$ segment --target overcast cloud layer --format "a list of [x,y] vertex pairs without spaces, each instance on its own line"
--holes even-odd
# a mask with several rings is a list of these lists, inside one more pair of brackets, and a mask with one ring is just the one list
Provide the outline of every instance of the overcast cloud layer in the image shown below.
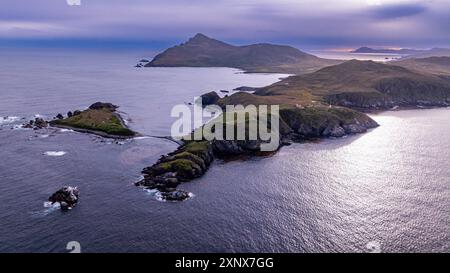
[[102,40],[114,42],[144,43],[181,41],[198,32],[223,40],[239,43],[262,41],[284,43],[312,48],[317,47],[327,47],[332,48],[361,46],[418,47],[450,46],[450,0],[342,0],[338,1],[326,0],[185,0],[81,0],[81,6],[69,6],[66,0],[2,0],[0,11],[0,42],[27,40],[45,41],[72,40],[91,42]]

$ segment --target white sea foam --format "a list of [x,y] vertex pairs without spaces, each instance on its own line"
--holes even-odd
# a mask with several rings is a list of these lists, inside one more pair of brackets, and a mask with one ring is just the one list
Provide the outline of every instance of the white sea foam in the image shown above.
[[60,209],[60,203],[56,202],[55,203],[49,202],[44,202],[43,205],[45,209],[42,211],[33,212],[33,216],[38,218],[43,217],[55,211],[61,210]]
[[139,137],[134,137],[133,140],[139,140],[148,139],[151,137],[145,136],[141,136]]
[[47,208],[60,208],[60,204],[59,202],[55,202],[55,203],[50,202],[46,201],[48,202],[44,202],[44,207]]
[[74,132],[74,130],[70,129],[60,129],[59,131],[64,133],[65,132]]
[[165,202],[166,201],[162,196],[161,192],[159,190],[155,189],[145,189],[145,190],[150,196],[156,200],[161,202]]
[[[158,201],[163,202],[168,202],[162,196],[161,192],[159,190],[155,189],[144,189],[151,197]],[[184,201],[192,198],[196,196],[193,193],[189,192],[188,195],[189,197],[186,199]],[[177,201],[172,201],[175,202],[179,202]]]
[[15,125],[11,128],[14,130],[29,130],[32,128],[24,128],[24,125],[22,124],[18,124],[16,125]]
[[16,122],[20,120],[20,117],[12,116],[7,116],[3,117],[0,117],[0,125],[9,124]]
[[62,151],[48,151],[44,153],[44,155],[57,157],[62,156],[63,156],[68,152]]

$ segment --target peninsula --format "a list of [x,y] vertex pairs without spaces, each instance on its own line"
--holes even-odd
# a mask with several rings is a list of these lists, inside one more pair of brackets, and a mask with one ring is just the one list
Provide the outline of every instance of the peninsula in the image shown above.
[[312,72],[327,66],[340,63],[342,61],[324,59],[301,51],[295,48],[288,46],[264,43],[241,46],[236,46],[219,41],[208,37],[202,34],[197,34],[186,42],[182,44],[170,48],[159,54],[150,62],[145,64],[145,67],[225,67],[238,68],[250,73],[277,73],[302,74]]
[[[256,89],[255,93],[240,92],[221,98],[214,91],[202,95],[202,101],[207,104],[217,104],[223,108],[227,105],[279,105],[279,147],[295,142],[301,142],[306,140],[335,137],[342,137],[347,135],[363,133],[379,125],[365,113],[356,110],[385,110],[395,107],[425,107],[450,105],[450,84],[446,79],[439,76],[408,69],[404,67],[367,61],[351,60],[338,65],[330,66],[309,74],[292,76],[266,87]],[[257,155],[263,140],[215,140],[192,141],[186,142],[174,152],[162,157],[154,165],[143,169],[144,178],[135,184],[144,188],[160,190],[163,200],[184,200],[189,197],[188,193],[175,188],[181,183],[190,181],[203,175],[214,158],[249,154]]]

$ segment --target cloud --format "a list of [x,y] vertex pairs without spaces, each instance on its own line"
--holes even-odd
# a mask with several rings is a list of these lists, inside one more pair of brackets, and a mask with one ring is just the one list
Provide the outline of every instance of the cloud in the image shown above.
[[399,4],[397,5],[379,5],[375,8],[371,10],[373,16],[378,19],[395,19],[405,17],[409,17],[425,13],[428,9],[427,7],[421,4]]
[[407,46],[411,42],[434,45],[450,45],[450,33],[447,27],[449,22],[450,4],[448,0],[263,0],[126,0],[109,0],[81,1],[81,6],[68,6],[65,0],[3,0],[0,15],[0,40],[10,39],[43,39],[54,40],[58,39],[124,41],[140,40],[151,45],[155,42],[172,41],[180,42],[198,32],[231,42],[239,43],[258,42],[286,43],[302,46],[355,46],[366,44],[377,45]]

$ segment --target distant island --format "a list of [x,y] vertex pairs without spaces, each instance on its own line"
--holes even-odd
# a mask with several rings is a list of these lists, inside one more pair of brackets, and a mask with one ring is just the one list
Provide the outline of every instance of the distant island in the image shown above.
[[368,47],[361,47],[357,49],[350,52],[351,53],[371,54],[396,54],[405,55],[416,54],[424,51],[420,50],[412,49],[385,49],[387,48],[376,49]]
[[361,47],[355,50],[349,52],[351,53],[360,54],[393,54],[404,55],[401,59],[421,58],[434,57],[450,57],[450,48],[432,48],[427,50],[413,49],[407,49],[409,48],[401,49],[385,49],[387,48],[376,49],[368,47]]
[[429,50],[425,50],[411,55],[405,56],[401,59],[423,58],[436,57],[450,57],[450,48],[433,48]]
[[185,43],[168,49],[154,57],[152,61],[147,64],[139,63],[146,67],[225,67],[238,68],[250,73],[278,73],[301,74],[312,72],[324,67],[340,63],[340,61],[320,58],[289,46],[263,43],[241,46],[235,46],[208,37],[202,34],[197,34]]

